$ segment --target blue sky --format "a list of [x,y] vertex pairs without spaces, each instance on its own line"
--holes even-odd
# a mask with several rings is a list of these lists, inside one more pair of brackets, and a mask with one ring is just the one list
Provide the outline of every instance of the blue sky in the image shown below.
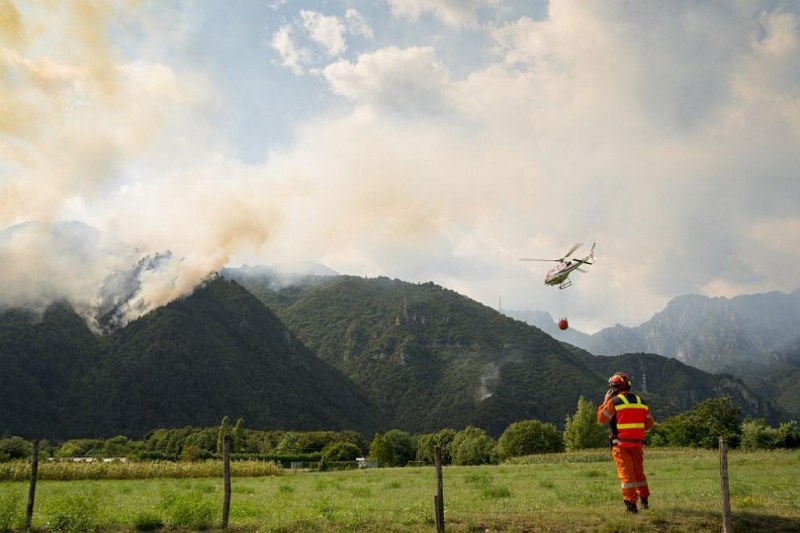
[[[738,2],[429,0],[335,1],[76,1],[57,4],[0,0],[0,230],[27,221],[81,220],[142,253],[170,249],[181,260],[141,298],[157,305],[190,290],[204,275],[225,265],[319,262],[342,273],[439,283],[496,308],[537,309],[568,316],[574,327],[590,331],[617,323],[636,326],[679,293],[725,296],[799,287],[793,265],[800,253],[800,3],[757,1]],[[19,243],[2,250],[3,301],[23,302],[43,279],[88,263],[78,285],[67,275],[57,276],[63,287],[47,291],[85,300],[87,271],[95,284],[127,262],[103,247],[66,264],[46,243]],[[597,243],[597,263],[565,292],[542,285],[549,264],[519,263],[519,256],[559,257],[576,242]]]

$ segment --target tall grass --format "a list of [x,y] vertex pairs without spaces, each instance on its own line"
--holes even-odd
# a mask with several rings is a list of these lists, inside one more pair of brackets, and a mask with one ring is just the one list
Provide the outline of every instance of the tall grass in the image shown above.
[[[647,450],[645,462],[652,492],[650,511],[633,516],[624,513],[613,463],[606,451],[533,456],[497,466],[447,467],[443,470],[446,530],[457,533],[481,531],[638,531],[647,533],[681,531],[717,532],[721,529],[718,454],[709,450]],[[327,472],[295,472],[281,476],[233,477],[230,525],[234,531],[294,532],[430,532],[433,527],[433,495],[436,490],[435,470],[429,467]],[[221,470],[209,478],[42,481],[38,487],[34,529],[51,530],[86,526],[90,529],[125,531],[216,529],[221,518],[222,489]],[[732,452],[729,456],[730,486],[736,531],[800,531],[800,457],[794,452]],[[24,494],[27,483],[4,482],[0,484],[0,510],[8,494]],[[66,512],[71,507],[88,507],[80,516]],[[20,527],[20,517],[15,514],[12,527]],[[86,500],[68,498],[77,494],[89,495]]]
[[7,493],[0,495],[0,531],[8,531],[14,528],[18,522],[21,522],[21,497],[19,493],[9,491]]
[[[223,462],[216,460],[193,462],[149,461],[124,463],[120,462],[74,462],[65,460],[40,462],[38,470],[38,479],[43,480],[69,481],[82,480],[123,480],[172,478],[176,479],[214,477],[221,475]],[[256,477],[282,475],[283,469],[274,462],[248,461],[231,462],[232,477]],[[24,481],[30,479],[30,463],[23,461],[0,463],[0,481]]]

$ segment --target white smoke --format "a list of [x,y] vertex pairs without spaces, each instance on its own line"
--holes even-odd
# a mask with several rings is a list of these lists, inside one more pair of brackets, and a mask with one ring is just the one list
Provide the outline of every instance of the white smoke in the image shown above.
[[191,293],[200,280],[207,278],[213,271],[205,268],[203,264],[176,257],[170,253],[156,253],[139,250],[108,238],[97,230],[80,222],[40,223],[31,222],[13,226],[0,234],[0,309],[23,308],[40,313],[56,301],[67,301],[94,329],[99,331],[121,326],[176,298]]

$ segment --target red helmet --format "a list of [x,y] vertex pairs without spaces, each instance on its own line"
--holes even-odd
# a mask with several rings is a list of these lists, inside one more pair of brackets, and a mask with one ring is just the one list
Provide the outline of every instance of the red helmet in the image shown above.
[[626,391],[631,389],[632,383],[630,377],[626,373],[622,372],[617,372],[608,379],[608,384],[610,388],[616,391]]

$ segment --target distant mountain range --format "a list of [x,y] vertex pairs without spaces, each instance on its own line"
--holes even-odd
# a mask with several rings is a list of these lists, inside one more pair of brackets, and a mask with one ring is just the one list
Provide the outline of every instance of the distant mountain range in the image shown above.
[[541,328],[554,337],[596,354],[612,355],[634,352],[656,353],[712,373],[728,373],[738,377],[762,395],[775,399],[776,403],[795,416],[800,416],[800,301],[800,289],[790,294],[775,292],[726,298],[713,298],[696,295],[685,295],[674,299],[650,320],[636,327],[614,326],[589,335],[573,329],[559,331],[550,314],[536,311],[519,312],[507,311],[509,315]]
[[211,278],[190,295],[102,333],[92,328],[65,302],[57,302],[40,314],[13,308],[0,311],[0,433],[53,438],[125,435],[140,436],[155,428],[217,425],[223,416],[244,418],[248,427],[268,429],[355,429],[368,434],[393,427],[419,433],[474,424],[498,435],[513,421],[534,418],[562,425],[566,416],[573,413],[580,395],[597,402],[602,398],[608,374],[620,369],[631,373],[659,419],[682,411],[711,396],[731,395],[747,415],[779,420],[786,415],[735,377],[713,375],[668,358],[645,353],[603,358],[555,339],[540,330],[433,283],[415,284],[384,278],[367,279],[314,270],[288,282],[277,280],[275,271],[247,268],[226,270],[223,277]]

